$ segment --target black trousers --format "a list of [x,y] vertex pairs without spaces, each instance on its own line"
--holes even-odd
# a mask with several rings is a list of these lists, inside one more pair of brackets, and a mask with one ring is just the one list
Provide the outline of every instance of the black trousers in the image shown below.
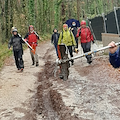
[[[88,43],[81,43],[82,49],[83,47],[83,52],[85,53],[91,51],[91,42],[86,42]],[[92,55],[88,55],[86,56],[87,60],[92,58]]]
[[75,37],[76,44],[76,48],[78,48],[78,38]]
[[20,51],[13,51],[14,53],[14,55],[16,66],[18,69],[24,68],[24,62],[22,57],[23,53],[23,50],[18,50]]
[[[73,57],[73,53],[72,46],[67,46],[68,49],[71,57]],[[71,62],[74,62],[72,59]]]

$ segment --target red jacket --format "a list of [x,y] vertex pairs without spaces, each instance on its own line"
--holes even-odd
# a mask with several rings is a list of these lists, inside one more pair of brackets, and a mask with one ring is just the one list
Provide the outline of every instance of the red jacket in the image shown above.
[[40,37],[36,35],[35,32],[31,33],[30,32],[23,38],[27,39],[27,40],[30,45],[35,44],[37,47],[37,41],[39,38]]
[[[78,31],[76,37],[79,37],[80,35],[81,39],[80,37],[81,43],[85,43],[90,42],[94,40],[93,37],[92,33],[91,32],[89,27],[84,27],[86,28],[82,28],[78,29]],[[80,33],[81,31],[81,35]]]

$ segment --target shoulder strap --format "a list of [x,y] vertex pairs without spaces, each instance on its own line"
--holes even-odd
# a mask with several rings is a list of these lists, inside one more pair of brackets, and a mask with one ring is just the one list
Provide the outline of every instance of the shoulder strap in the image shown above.
[[73,31],[69,30],[71,38],[72,40],[72,32]]
[[62,32],[62,40],[63,38],[63,30]]

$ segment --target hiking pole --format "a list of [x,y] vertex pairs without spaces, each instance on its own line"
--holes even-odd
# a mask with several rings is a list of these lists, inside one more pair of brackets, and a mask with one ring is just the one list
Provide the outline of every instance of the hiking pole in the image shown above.
[[[107,49],[112,48],[111,46],[107,46],[102,48],[101,48],[94,51],[91,51],[77,56],[64,60],[57,60],[56,63],[59,64],[65,63],[65,62],[73,60],[84,57],[88,55],[90,55],[94,53],[96,53],[103,50]],[[120,42],[114,44],[117,46],[120,45]]]

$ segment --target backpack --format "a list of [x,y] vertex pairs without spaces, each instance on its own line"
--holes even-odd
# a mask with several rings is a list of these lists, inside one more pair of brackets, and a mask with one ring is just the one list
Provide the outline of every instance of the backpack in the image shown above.
[[[71,32],[73,31],[69,30],[71,38],[72,40],[72,33]],[[62,32],[62,40],[63,38],[63,30]]]

